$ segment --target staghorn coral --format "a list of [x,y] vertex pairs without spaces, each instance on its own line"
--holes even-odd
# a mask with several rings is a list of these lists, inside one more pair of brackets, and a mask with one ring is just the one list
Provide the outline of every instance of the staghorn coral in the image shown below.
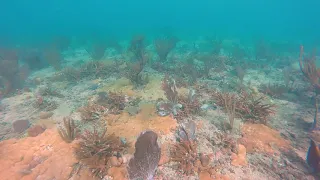
[[114,163],[111,162],[113,158],[111,157],[117,157],[120,153],[124,151],[127,146],[121,142],[119,138],[113,135],[106,136],[107,130],[108,129],[104,129],[101,133],[94,127],[93,131],[86,130],[82,136],[80,141],[75,149],[75,153],[77,160],[89,167],[89,168],[94,176],[102,178],[107,174],[107,171]]
[[155,173],[157,167],[160,160],[161,150],[157,142],[158,137],[156,133],[152,131],[147,131],[142,133],[141,133],[137,140],[135,144],[135,150],[134,157],[129,161],[128,168],[128,173],[129,179],[135,180],[142,179],[148,179],[148,180],[152,179]]
[[64,127],[58,127],[58,132],[60,136],[65,142],[70,143],[75,139],[76,135],[76,127],[74,123],[74,121],[73,119],[69,117],[64,117],[66,118],[63,118]]

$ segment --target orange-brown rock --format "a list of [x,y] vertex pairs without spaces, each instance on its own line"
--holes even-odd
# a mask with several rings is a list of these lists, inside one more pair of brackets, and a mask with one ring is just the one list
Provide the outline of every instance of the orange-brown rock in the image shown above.
[[287,149],[291,147],[290,142],[286,140],[281,137],[279,132],[261,124],[254,124],[248,123],[243,125],[242,129],[241,127],[242,137],[239,142],[245,146],[248,153],[253,152],[263,152],[272,154],[273,153],[278,153],[280,149],[286,150]]
[[170,155],[169,148],[170,147],[169,143],[165,143],[161,145],[161,155],[160,160],[158,164],[160,166],[169,162],[170,160],[169,153]]
[[127,112],[123,112],[122,114],[114,116],[109,115],[106,119],[108,123],[108,134],[114,134],[119,137],[125,137],[129,143],[133,143],[142,131],[151,130],[155,132],[160,136],[162,135],[166,135],[170,133],[176,129],[177,124],[176,120],[169,116],[163,117],[158,116],[155,112],[154,104],[145,104],[140,107],[141,109],[140,113],[135,116],[130,116]]
[[27,132],[28,132],[28,136],[33,137],[35,137],[44,132],[46,129],[45,127],[39,125],[35,125],[35,126],[30,127]]
[[127,171],[125,167],[123,166],[119,167],[112,167],[108,169],[108,175],[112,177],[113,179],[114,180],[127,180]]
[[247,165],[246,154],[246,149],[243,145],[239,144],[238,147],[238,154],[232,154],[232,160],[231,164],[234,166],[245,166]]
[[211,178],[211,176],[209,172],[205,171],[201,172],[199,174],[199,179],[202,180],[213,180],[215,179]]
[[72,168],[76,160],[73,155],[73,144],[68,144],[63,141],[55,130],[46,130],[45,132],[36,137],[29,137],[22,139],[12,139],[0,142],[0,179],[3,180],[46,179],[68,179],[72,170]]
[[[29,137],[21,139],[11,139],[0,142],[0,180],[30,180],[39,179],[43,180],[56,179],[67,179],[71,178],[79,180],[93,180],[94,178],[88,169],[82,167],[78,170],[74,170],[73,168],[77,161],[74,155],[74,148],[76,144],[76,141],[69,143],[63,141],[55,129],[47,129],[46,131],[36,137]],[[126,172],[124,165],[120,166],[122,159],[115,159],[114,161],[115,165],[121,167],[113,167],[108,170],[109,175],[115,180],[125,180]]]
[[199,179],[202,180],[230,180],[230,178],[228,176],[219,174],[219,173],[210,174],[210,172],[206,171],[202,171],[204,172],[200,172],[199,175]]

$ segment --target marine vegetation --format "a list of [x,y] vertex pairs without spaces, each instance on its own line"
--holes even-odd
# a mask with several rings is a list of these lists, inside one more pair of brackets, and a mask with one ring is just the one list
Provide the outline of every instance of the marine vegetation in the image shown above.
[[196,140],[195,132],[196,128],[196,125],[192,120],[183,126],[180,126],[177,133],[178,135],[177,139],[178,141],[177,143],[172,145],[170,149],[170,161],[172,161],[178,163],[179,172],[180,170],[184,175],[188,176],[205,171],[209,172],[209,171],[214,168],[210,166],[210,160],[209,156],[203,153],[198,153],[198,144]]
[[58,128],[58,132],[60,136],[65,142],[70,143],[76,138],[76,133],[77,133],[75,124],[73,119],[69,117],[64,117],[63,120],[63,126],[59,126]]
[[192,175],[195,173],[196,169],[196,162],[199,158],[197,150],[197,144],[193,138],[192,140],[193,135],[188,133],[185,129],[186,128],[181,127],[180,130],[180,135],[181,133],[180,138],[178,143],[173,145],[173,146],[170,151],[170,161],[174,161],[179,163],[179,168],[184,174],[188,175]]
[[304,48],[302,45],[300,48],[300,55],[299,62],[300,68],[303,74],[309,82],[310,82],[314,89],[315,95],[315,100],[314,105],[315,109],[314,120],[312,127],[313,130],[319,130],[318,115],[318,109],[319,105],[318,100],[318,96],[320,92],[320,70],[317,68],[316,63],[316,56],[314,55],[310,58],[308,58],[304,57]]
[[154,40],[155,49],[160,59],[160,62],[165,62],[167,59],[168,54],[174,49],[178,40],[176,37],[164,36],[165,37],[160,37]]
[[108,110],[104,107],[100,105],[96,104],[89,104],[85,106],[80,108],[79,108],[78,112],[79,111],[81,115],[81,119],[84,121],[91,121],[98,120],[103,117],[103,116],[107,114]]
[[214,99],[216,104],[224,109],[228,114],[231,127],[233,127],[233,123],[235,116],[247,121],[266,124],[268,120],[269,116],[275,113],[274,105],[264,101],[265,97],[261,96],[256,96],[252,93],[242,92],[238,95],[235,94],[225,93],[213,90],[214,91],[210,91],[210,96]]
[[16,50],[12,49],[0,49],[0,95],[7,95],[10,93],[14,92],[14,90],[21,89],[23,88],[25,81],[28,77],[29,73],[29,69],[27,65],[20,66],[19,62],[19,58],[17,53]]
[[120,154],[122,154],[126,148],[126,145],[121,142],[119,138],[113,135],[107,135],[107,128],[100,132],[94,127],[93,131],[87,130],[81,135],[80,141],[75,149],[75,154],[77,159],[81,163],[87,166],[91,171],[93,175],[102,178],[107,174],[107,170],[114,165],[114,158],[118,158]]
[[148,81],[147,77],[143,76],[142,72],[149,59],[149,58],[146,53],[145,49],[144,40],[144,36],[136,36],[132,38],[131,43],[129,49],[134,55],[134,59],[135,58],[133,62],[128,62],[128,67],[127,78],[137,87],[141,86],[147,83]]

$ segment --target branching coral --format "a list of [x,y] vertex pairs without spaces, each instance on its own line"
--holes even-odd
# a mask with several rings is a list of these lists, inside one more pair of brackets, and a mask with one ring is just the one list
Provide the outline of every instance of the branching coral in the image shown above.
[[107,170],[112,166],[112,161],[111,163],[112,158],[117,156],[124,151],[126,146],[122,143],[119,138],[113,135],[106,136],[107,129],[106,129],[100,133],[95,127],[92,131],[85,131],[81,138],[81,139],[78,145],[75,149],[75,154],[77,159],[82,163],[88,166],[91,170],[94,176],[102,178],[107,174]]
[[73,119],[69,117],[66,117],[63,119],[64,127],[58,127],[58,132],[60,136],[65,142],[70,143],[75,139],[76,135],[76,127],[74,123],[74,121]]

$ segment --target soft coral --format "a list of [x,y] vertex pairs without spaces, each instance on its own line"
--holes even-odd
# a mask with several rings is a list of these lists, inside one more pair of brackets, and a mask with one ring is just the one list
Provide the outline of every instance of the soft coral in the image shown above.
[[315,104],[314,104],[316,112],[315,110],[315,113],[314,120],[312,128],[312,130],[317,129],[319,130],[320,129],[318,121],[318,101],[317,97],[320,93],[320,69],[316,67],[316,58],[317,57],[313,56],[310,58],[304,58],[304,48],[302,45],[300,48],[300,55],[299,62],[300,68],[303,74],[308,80],[312,85],[316,94],[315,100]]

